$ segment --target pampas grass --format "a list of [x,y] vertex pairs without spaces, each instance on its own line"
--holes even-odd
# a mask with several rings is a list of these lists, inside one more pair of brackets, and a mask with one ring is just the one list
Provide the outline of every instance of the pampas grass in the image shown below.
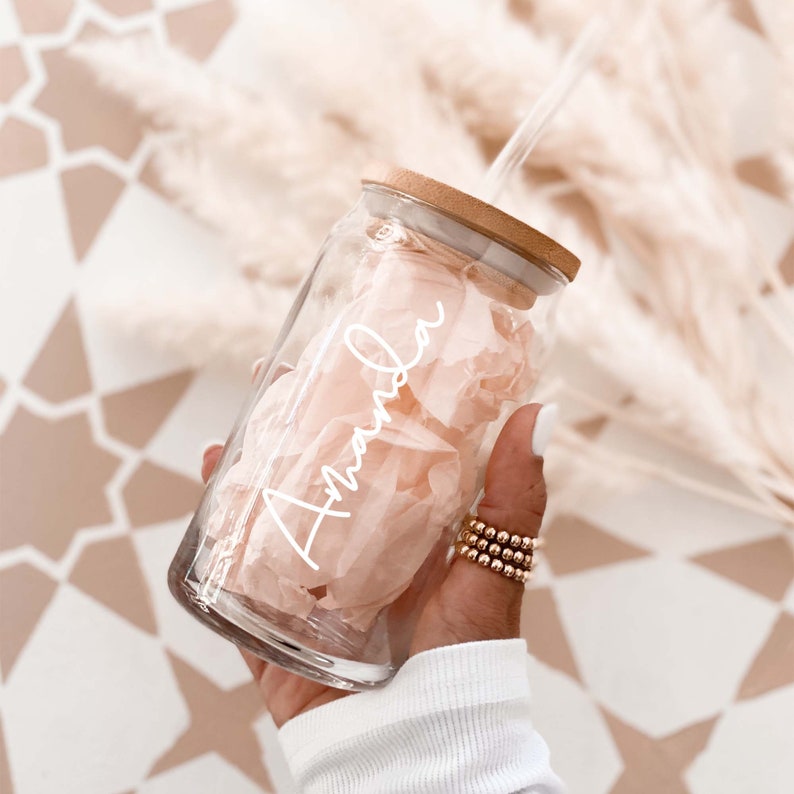
[[[611,46],[555,119],[501,204],[579,253],[585,265],[562,304],[559,332],[616,386],[609,395],[580,389],[565,377],[552,391],[572,409],[605,415],[730,473],[737,485],[730,490],[682,475],[659,460],[631,458],[584,437],[570,424],[561,431],[551,471],[565,471],[572,491],[592,491],[600,470],[602,488],[629,487],[634,475],[654,476],[794,526],[794,427],[787,416],[789,398],[784,379],[770,378],[759,368],[759,345],[794,376],[794,300],[748,219],[734,167],[734,121],[751,91],[741,53],[727,45],[736,29],[726,5],[714,0],[662,0],[622,5]],[[74,55],[89,63],[108,88],[130,97],[157,124],[152,143],[161,179],[189,211],[225,234],[240,272],[222,299],[192,292],[127,304],[117,314],[126,325],[202,364],[211,356],[252,356],[273,338],[293,292],[327,229],[355,200],[360,169],[368,159],[388,159],[474,192],[493,152],[503,145],[532,102],[556,72],[567,45],[599,2],[473,0],[369,4],[304,0],[291,4],[269,4],[262,41],[284,78],[264,81],[258,94],[229,85],[184,56],[139,39],[78,45]],[[779,67],[776,102],[779,109],[769,156],[790,196],[794,194],[794,46],[778,29],[769,32]],[[578,220],[566,213],[573,207],[585,208]],[[787,8],[777,12],[782,22],[793,13]]]
[[106,321],[115,323],[130,334],[148,337],[154,347],[166,351],[179,351],[187,365],[200,367],[215,359],[228,359],[248,367],[265,353],[277,334],[294,297],[294,291],[245,280],[230,279],[210,289],[190,292],[168,289],[104,297],[102,308]]

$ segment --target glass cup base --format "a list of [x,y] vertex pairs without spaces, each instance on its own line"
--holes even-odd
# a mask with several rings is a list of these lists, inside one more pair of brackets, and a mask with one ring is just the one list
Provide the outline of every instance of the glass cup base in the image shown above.
[[194,617],[233,643],[269,663],[275,664],[288,671],[337,689],[352,691],[365,691],[383,686],[395,675],[397,668],[389,663],[382,665],[351,661],[312,649],[278,629],[242,602],[233,594],[224,592],[211,603],[199,599],[189,580],[172,568],[169,572],[169,587],[173,596]]

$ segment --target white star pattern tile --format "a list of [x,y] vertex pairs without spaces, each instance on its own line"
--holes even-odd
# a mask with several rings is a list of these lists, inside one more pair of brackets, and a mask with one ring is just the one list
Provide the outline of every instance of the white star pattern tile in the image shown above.
[[150,459],[192,476],[198,472],[203,451],[209,442],[224,443],[233,425],[240,407],[251,389],[249,374],[236,369],[210,367],[201,372],[191,384],[182,398],[148,446],[147,451]]
[[178,655],[223,689],[229,689],[250,680],[250,674],[238,651],[232,645],[208,630],[184,610],[171,595],[167,586],[167,569],[187,526],[187,520],[177,520],[166,524],[140,528],[133,533],[133,539],[140,561],[140,565],[146,579],[163,641]]
[[794,735],[791,728],[794,723],[794,686],[789,686],[731,707],[715,728],[708,747],[692,766],[687,777],[693,794],[749,794],[754,791],[769,794],[790,794],[794,777]]
[[[173,355],[144,348],[112,320],[112,314],[105,307],[129,292],[143,297],[147,293],[157,296],[170,290],[184,289],[184,284],[200,284],[207,290],[224,275],[226,257],[218,237],[141,185],[130,185],[124,192],[81,266],[79,300],[85,323],[86,344],[92,364],[92,375],[99,392],[110,392],[164,375],[184,367],[184,361]],[[108,262],[112,263],[112,272],[108,272]]]
[[0,238],[0,283],[7,285],[14,284],[14,289],[0,288],[0,338],[15,340],[13,345],[3,345],[0,360],[0,374],[12,379],[21,378],[71,294],[75,271],[57,176],[48,170],[41,169],[0,181],[0,216],[3,220]]
[[657,559],[641,559],[558,578],[554,584],[560,612],[583,675],[593,694],[616,715],[652,736],[661,736],[714,714],[734,694],[742,676],[778,613],[773,604],[687,562]]
[[8,755],[17,791],[41,794],[101,794],[133,788],[143,779],[163,747],[170,745],[187,724],[188,714],[159,640],[142,632],[69,585],[62,586],[44,614],[3,688],[2,699]]
[[552,766],[564,780],[572,793],[607,794],[622,770],[622,762],[606,724],[591,695],[565,675],[531,658],[528,665],[532,690],[532,704],[533,724],[550,747]]
[[611,532],[627,541],[655,551],[659,555],[674,558],[699,554],[732,545],[773,536],[780,533],[782,525],[770,519],[750,515],[744,511],[695,494],[684,492],[669,484],[658,482],[646,482],[631,493],[608,497],[592,508],[591,519],[609,528]]

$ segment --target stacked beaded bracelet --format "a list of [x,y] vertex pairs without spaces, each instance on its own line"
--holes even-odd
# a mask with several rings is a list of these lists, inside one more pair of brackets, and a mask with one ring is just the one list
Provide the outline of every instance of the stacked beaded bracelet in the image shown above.
[[507,532],[488,525],[472,514],[468,514],[463,520],[455,547],[456,552],[467,559],[497,572],[506,577],[522,583],[529,581],[534,565],[535,551],[543,545],[541,539]]

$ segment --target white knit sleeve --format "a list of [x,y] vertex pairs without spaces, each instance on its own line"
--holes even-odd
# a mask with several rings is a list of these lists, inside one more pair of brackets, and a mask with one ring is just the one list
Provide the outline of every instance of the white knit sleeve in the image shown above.
[[522,638],[468,643],[423,652],[409,659],[386,687],[346,697],[314,709],[285,723],[278,735],[294,778],[303,794],[375,794],[379,792],[470,794],[525,792],[532,794],[560,794],[565,788],[550,767],[548,746],[531,725],[526,643]]

